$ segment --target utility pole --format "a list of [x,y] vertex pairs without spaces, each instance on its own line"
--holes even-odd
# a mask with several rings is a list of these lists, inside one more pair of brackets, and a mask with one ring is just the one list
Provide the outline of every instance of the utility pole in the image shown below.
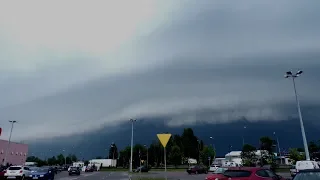
[[147,151],[147,160],[146,164],[147,168],[149,167],[148,164],[148,151],[149,149],[147,145],[143,145],[146,147]]
[[130,166],[130,172],[132,172],[133,157],[133,136],[134,134],[133,129],[134,123],[138,120],[134,119],[130,119],[132,127],[131,131],[132,129],[131,136],[131,151]]
[[12,120],[8,121],[11,123],[11,129],[8,142],[6,150],[4,159],[3,164],[5,167],[7,162],[7,157],[11,142],[12,133],[14,125],[14,123],[17,123],[17,121],[10,121]]
[[309,149],[308,150],[308,145],[305,132],[304,125],[301,112],[299,99],[298,98],[296,88],[295,82],[295,78],[299,77],[303,72],[304,71],[299,70],[294,75],[291,70],[287,72],[286,73],[284,77],[287,78],[292,78],[294,91],[295,95],[296,102],[297,104],[297,108],[299,116],[301,132],[303,141],[304,148],[305,150],[306,160],[310,160]]

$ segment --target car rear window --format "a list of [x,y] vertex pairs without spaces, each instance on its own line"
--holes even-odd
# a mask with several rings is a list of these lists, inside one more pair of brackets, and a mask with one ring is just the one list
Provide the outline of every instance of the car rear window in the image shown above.
[[22,168],[20,167],[9,167],[9,170],[20,170]]
[[299,173],[295,176],[294,180],[319,180],[320,178],[320,172],[302,172],[304,173]]
[[250,177],[251,173],[250,171],[242,170],[228,170],[223,173],[223,174],[228,177]]

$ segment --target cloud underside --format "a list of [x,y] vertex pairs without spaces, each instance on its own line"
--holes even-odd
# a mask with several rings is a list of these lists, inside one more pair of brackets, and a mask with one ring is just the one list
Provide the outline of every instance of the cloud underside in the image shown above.
[[[318,71],[320,67],[320,27],[317,19],[320,15],[318,10],[319,2],[280,1],[260,2],[250,0],[239,3],[205,1],[201,3],[192,1],[170,2],[142,0],[122,8],[122,3],[113,5],[99,4],[89,5],[83,2],[71,14],[68,8],[75,9],[74,4],[45,6],[41,9],[30,10],[32,3],[15,9],[13,4],[0,7],[0,61],[3,66],[0,67],[0,118],[4,120],[17,120],[13,138],[20,139],[49,138],[93,131],[102,127],[113,129],[132,118],[152,120],[161,119],[169,126],[177,126],[201,123],[229,123],[240,120],[245,120],[250,122],[287,120],[296,117],[296,109],[292,81],[282,77],[285,71],[302,69],[305,73],[296,80],[301,105],[318,108],[319,100],[318,93],[320,77]],[[4,138],[8,137],[11,124],[3,123]]]

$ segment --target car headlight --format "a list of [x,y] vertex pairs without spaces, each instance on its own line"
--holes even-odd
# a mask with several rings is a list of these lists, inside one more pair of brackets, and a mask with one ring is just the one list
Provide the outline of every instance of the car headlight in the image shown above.
[[29,177],[32,177],[32,175],[29,175]]
[[40,175],[40,177],[44,177],[44,175]]

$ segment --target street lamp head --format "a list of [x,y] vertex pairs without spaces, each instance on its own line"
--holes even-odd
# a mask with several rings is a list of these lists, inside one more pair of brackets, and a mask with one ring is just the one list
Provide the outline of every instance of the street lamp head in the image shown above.
[[132,122],[138,121],[135,119],[130,119],[131,123]]
[[284,75],[285,78],[289,78],[290,76],[286,74],[287,75]]
[[300,70],[295,74],[297,75],[301,75],[303,72],[304,71]]
[[213,137],[208,137],[211,139],[213,139]]
[[292,71],[288,71],[287,70],[286,75],[291,76],[292,75]]

